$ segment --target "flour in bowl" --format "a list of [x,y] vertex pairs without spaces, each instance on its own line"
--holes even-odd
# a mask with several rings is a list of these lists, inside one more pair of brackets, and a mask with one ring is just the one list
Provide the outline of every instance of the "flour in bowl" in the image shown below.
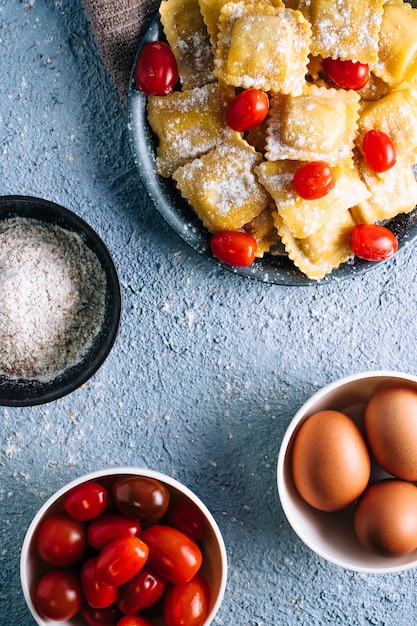
[[40,379],[45,380],[52,379],[82,358],[100,329],[104,314],[106,279],[104,272],[97,258],[78,235],[55,225],[28,218],[16,217],[0,221],[0,374],[15,378]]

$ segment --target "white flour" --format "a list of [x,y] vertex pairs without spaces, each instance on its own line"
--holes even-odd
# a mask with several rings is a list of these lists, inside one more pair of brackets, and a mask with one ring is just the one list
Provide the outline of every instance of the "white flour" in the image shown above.
[[78,235],[56,226],[31,219],[18,217],[0,221],[0,373],[13,377],[51,379],[71,365],[79,361],[98,332],[103,319],[106,282],[106,278],[99,261]]

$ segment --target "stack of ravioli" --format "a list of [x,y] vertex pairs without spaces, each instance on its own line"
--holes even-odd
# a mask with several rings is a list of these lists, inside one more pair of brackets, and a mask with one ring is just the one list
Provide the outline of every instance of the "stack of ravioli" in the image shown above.
[[[242,0],[162,0],[159,13],[165,36],[177,59],[181,89],[163,97],[148,96],[148,120],[159,141],[157,149],[157,169],[161,176],[172,177],[181,193],[193,208],[208,231],[241,230],[251,233],[258,241],[257,257],[281,249],[309,279],[319,280],[353,256],[348,241],[351,229],[358,223],[382,223],[398,214],[411,212],[417,204],[417,183],[411,166],[417,161],[417,9],[401,0]],[[246,133],[235,132],[226,124],[226,108],[239,90],[253,87],[265,91],[270,97],[270,110],[264,122]],[[303,200],[295,191],[292,182],[295,171],[304,163],[318,160],[327,161],[332,167],[336,182],[334,190],[319,200]],[[371,77],[363,89],[356,91],[339,88],[327,80],[322,70],[322,59],[329,58],[368,63]],[[397,161],[391,169],[378,174],[368,168],[361,152],[363,136],[372,128],[388,134],[395,146]]]

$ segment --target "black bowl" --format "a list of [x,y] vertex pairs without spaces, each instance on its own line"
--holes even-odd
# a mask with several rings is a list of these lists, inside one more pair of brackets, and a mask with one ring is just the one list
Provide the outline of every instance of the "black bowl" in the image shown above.
[[38,198],[22,196],[2,196],[0,200],[0,220],[16,217],[28,218],[55,225],[79,236],[87,247],[97,256],[106,278],[106,289],[103,320],[98,333],[81,359],[61,372],[56,377],[44,380],[33,378],[16,378],[0,374],[0,406],[32,406],[53,401],[70,393],[86,382],[101,366],[109,354],[117,335],[121,316],[121,293],[118,275],[110,254],[103,241],[85,221],[69,210],[52,202]]
[[[375,268],[382,262],[373,262],[354,257],[338,267],[320,280],[311,280],[297,268],[287,256],[267,254],[261,259],[256,259],[250,267],[236,267],[223,264],[214,257],[210,249],[210,235],[190,205],[182,197],[173,180],[163,178],[156,173],[156,149],[158,141],[147,120],[146,95],[137,88],[133,78],[136,59],[131,74],[129,90],[129,116],[128,127],[131,146],[139,175],[156,208],[177,234],[194,249],[205,257],[229,271],[267,283],[288,286],[319,285],[354,277]],[[405,248],[417,238],[417,208],[410,213],[397,215],[386,224],[397,236],[400,250]],[[139,46],[136,60],[144,43],[165,39],[159,16],[157,13]]]

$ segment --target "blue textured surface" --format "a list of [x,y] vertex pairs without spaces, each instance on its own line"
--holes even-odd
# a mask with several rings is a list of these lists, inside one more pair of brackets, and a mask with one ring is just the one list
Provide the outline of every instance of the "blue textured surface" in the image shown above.
[[0,194],[34,194],[62,204],[85,218],[106,241],[121,275],[124,306],[120,335],[106,363],[84,387],[55,403],[25,409],[0,409],[1,625],[31,626],[33,622],[20,591],[19,568],[20,547],[30,521],[44,500],[64,483],[91,470],[116,465],[145,466],[168,473],[193,488],[214,514],[225,539],[229,560],[229,576],[225,599],[214,623],[220,625],[255,626],[337,624],[398,626],[415,624],[417,572],[409,571],[394,575],[363,575],[341,570],[318,558],[300,542],[283,516],[277,494],[275,475],[280,441],[291,417],[312,392],[338,377],[363,370],[385,368],[416,373],[417,336],[415,331],[417,258],[412,247],[368,274],[339,283],[301,288],[270,286],[233,275],[203,259],[172,232],[150,203],[137,177],[127,139],[125,110],[97,52],[79,0],[0,0]]

